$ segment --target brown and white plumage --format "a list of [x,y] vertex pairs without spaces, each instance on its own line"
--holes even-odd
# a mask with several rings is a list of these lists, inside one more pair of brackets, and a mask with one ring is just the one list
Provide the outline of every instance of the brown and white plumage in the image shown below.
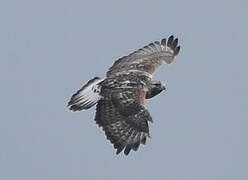
[[174,58],[179,52],[181,46],[177,46],[178,40],[171,36],[167,40],[162,38],[161,42],[156,41],[128,55],[117,60],[109,69],[106,75],[106,78],[102,79],[97,77],[92,79],[78,91],[74,94],[68,104],[70,110],[77,111],[90,108],[97,103],[95,119],[96,123],[103,129],[108,140],[113,144],[118,154],[124,149],[124,154],[128,155],[131,150],[137,151],[141,143],[145,145],[147,137],[149,137],[149,132],[148,121],[152,122],[152,118],[145,105],[145,100],[153,97],[166,88],[158,81],[152,80],[152,75],[157,68],[164,63],[168,64],[172,62]]
[[178,38],[174,39],[174,37],[170,36],[167,41],[166,39],[162,39],[161,42],[156,41],[132,53],[117,60],[109,70],[107,73],[107,76],[110,76],[122,71],[133,70],[138,70],[150,73],[151,74],[161,65],[164,63],[169,64],[173,61],[174,57],[179,53],[180,47],[181,46],[177,46],[178,42]]

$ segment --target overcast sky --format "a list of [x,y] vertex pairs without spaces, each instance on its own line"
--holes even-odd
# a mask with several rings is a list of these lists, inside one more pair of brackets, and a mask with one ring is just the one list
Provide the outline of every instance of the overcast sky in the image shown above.
[[[145,0],[141,1],[127,0],[123,1],[45,0],[1,0],[0,5],[0,80],[1,84],[0,153],[0,180],[85,180],[89,179],[100,180],[125,180],[129,179],[144,180],[248,180],[248,95],[248,61],[247,57],[248,27],[248,3],[244,0],[227,0],[185,1]],[[129,156],[121,154],[116,156],[113,147],[106,139],[102,130],[98,128],[94,121],[94,109],[77,113],[69,112],[66,106],[70,96],[92,77],[99,76],[103,77],[109,66],[118,58],[146,45],[151,42],[167,37],[172,34],[178,37],[182,48],[180,53],[172,64],[163,67],[156,73],[155,78],[167,84],[167,91],[148,101],[147,105],[154,121],[150,128],[152,138],[136,152],[131,152]]]

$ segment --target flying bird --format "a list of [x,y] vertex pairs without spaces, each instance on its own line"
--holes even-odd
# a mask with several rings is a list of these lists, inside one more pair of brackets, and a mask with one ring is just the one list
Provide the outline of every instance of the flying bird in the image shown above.
[[123,151],[125,155],[128,155],[131,150],[137,151],[141,143],[144,144],[149,136],[149,129],[148,122],[152,122],[152,118],[145,105],[145,101],[157,95],[167,88],[159,81],[153,79],[153,74],[156,69],[163,64],[170,64],[178,54],[180,49],[178,45],[178,39],[171,36],[167,39],[162,39],[160,42],[156,41],[132,53],[117,60],[108,70],[105,78],[95,77],[89,81],[71,97],[68,106],[71,111],[79,111],[88,109],[92,107],[96,104],[96,109],[95,120],[99,127],[103,129],[107,138],[113,145],[116,150],[116,155]]

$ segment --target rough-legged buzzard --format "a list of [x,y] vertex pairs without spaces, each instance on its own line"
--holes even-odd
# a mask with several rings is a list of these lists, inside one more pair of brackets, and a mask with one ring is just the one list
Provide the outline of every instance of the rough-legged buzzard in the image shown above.
[[145,105],[145,100],[155,96],[165,89],[165,86],[159,81],[153,80],[152,75],[159,66],[163,64],[170,64],[179,52],[178,39],[171,36],[167,40],[162,38],[161,42],[156,41],[134,52],[115,61],[108,71],[105,78],[96,77],[92,79],[72,96],[68,104],[70,110],[75,111],[86,110],[97,104],[96,109],[95,121],[104,131],[108,140],[113,144],[117,154],[124,150],[124,154],[128,155],[131,150],[137,151],[141,143],[145,145],[147,137],[149,137],[149,131],[148,122],[152,122],[152,118]]

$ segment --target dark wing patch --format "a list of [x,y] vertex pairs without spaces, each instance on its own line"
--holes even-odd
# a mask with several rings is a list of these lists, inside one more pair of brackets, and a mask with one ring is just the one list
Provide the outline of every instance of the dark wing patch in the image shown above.
[[98,102],[97,107],[95,119],[96,123],[101,127],[102,127],[105,132],[107,139],[113,144],[115,149],[117,149],[116,153],[119,154],[123,149],[125,155],[128,155],[131,150],[137,151],[140,145],[141,144],[145,144],[147,136],[149,138],[149,132],[148,121],[153,121],[149,113],[145,107],[136,100],[135,93],[133,93],[132,99],[129,91],[126,92],[118,93],[114,93],[107,98],[103,99]]
[[168,64],[169,64],[173,61],[175,56],[178,55],[178,54],[180,50],[180,46],[178,46],[178,39],[173,36],[170,36],[166,42],[166,39],[162,39],[161,42],[156,41],[128,55],[121,58],[114,62],[114,63],[107,73],[107,77],[111,76],[124,71],[133,70],[145,71],[151,74],[164,62]]

